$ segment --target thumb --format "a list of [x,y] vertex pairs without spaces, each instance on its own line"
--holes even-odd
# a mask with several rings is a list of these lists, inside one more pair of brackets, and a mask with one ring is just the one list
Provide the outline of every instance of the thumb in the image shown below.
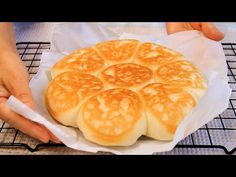
[[222,40],[224,38],[224,34],[216,28],[214,24],[212,23],[202,23],[202,31],[205,36],[213,40],[218,41]]
[[6,85],[7,88],[10,93],[22,102],[28,106],[32,109],[36,108],[35,107],[35,104],[31,91],[29,87],[29,83],[27,79],[28,78],[21,78],[23,79],[17,78],[19,79],[11,79],[10,83],[9,80]]

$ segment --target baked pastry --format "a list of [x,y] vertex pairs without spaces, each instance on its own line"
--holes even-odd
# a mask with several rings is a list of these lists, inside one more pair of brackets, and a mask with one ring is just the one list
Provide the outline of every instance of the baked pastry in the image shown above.
[[121,88],[116,88],[112,89],[109,89],[98,94],[94,96],[89,99],[82,105],[78,119],[78,126],[83,133],[86,138],[98,144],[103,145],[110,146],[115,145],[126,146],[131,145],[136,142],[141,135],[146,134],[146,119],[143,106],[138,94],[130,90]]
[[134,62],[148,67],[155,70],[165,64],[180,60],[185,60],[183,55],[178,52],[172,50],[172,49],[165,47],[161,45],[148,42],[141,44],[136,53]]
[[111,64],[124,63],[132,62],[134,60],[134,56],[139,45],[140,44],[138,40],[129,39],[125,39],[123,40],[117,40],[107,41],[100,43],[96,44],[94,48],[100,55],[102,57],[105,59],[107,64]]
[[117,87],[122,88],[131,88],[134,90],[138,91],[140,88],[148,83],[153,82],[153,71],[145,66],[139,65],[132,63],[125,63],[121,64],[118,64],[112,65],[103,70],[100,74],[99,77],[105,84],[107,88]]
[[77,127],[76,121],[80,106],[84,99],[85,99],[92,95],[97,93],[103,89],[103,83],[96,77],[92,75],[87,74],[76,71],[68,71],[60,74],[55,77],[50,83],[45,93],[45,103],[47,107],[49,112],[52,116],[54,118],[62,124],[70,126]]
[[147,127],[148,127],[146,135],[155,139],[162,140],[172,140],[177,127],[186,115],[190,113],[196,105],[197,101],[193,95],[184,89],[185,88],[178,85],[168,84],[152,83],[142,88],[140,92],[144,100],[147,119]]
[[193,64],[188,61],[181,60],[183,61],[177,61],[169,63],[163,65],[155,71],[155,81],[159,83],[166,83],[183,87],[197,97],[197,99],[200,99],[203,95],[204,94],[207,87],[206,83],[203,78],[200,72]]
[[127,39],[102,42],[88,48],[76,50],[63,58],[52,67],[52,80],[45,92],[45,100],[46,106],[49,112],[56,120],[65,125],[75,127],[80,129],[86,139],[97,144],[107,146],[128,146],[134,144],[140,136],[144,135],[157,140],[172,140],[178,126],[185,117],[191,113],[207,89],[206,81],[198,69],[181,54],[164,46],[148,42],[142,43],[137,40]]
[[95,73],[104,66],[104,59],[99,55],[97,53],[93,48],[86,48],[78,50],[77,50],[68,55],[63,58],[52,67],[51,72],[52,78],[56,77],[57,75],[66,71],[78,71],[93,74]]

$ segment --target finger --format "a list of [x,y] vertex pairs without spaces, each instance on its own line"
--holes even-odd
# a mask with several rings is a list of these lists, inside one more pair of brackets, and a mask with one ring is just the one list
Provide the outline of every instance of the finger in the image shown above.
[[61,143],[61,141],[49,130],[43,125],[36,123],[45,129],[45,131],[46,129],[49,136],[49,139],[52,141],[56,143]]
[[205,36],[213,40],[218,41],[222,40],[224,38],[224,34],[220,31],[218,30],[214,24],[210,23],[202,23],[202,31]]
[[5,81],[5,85],[10,93],[22,102],[28,106],[32,109],[36,108],[35,107],[35,104],[31,91],[29,87],[29,81],[27,79],[29,78],[19,77],[20,78],[15,77],[11,77],[8,81]]
[[200,24],[202,23],[196,22],[168,22],[167,24],[166,22],[166,27],[168,35],[169,34],[171,34],[184,31],[195,30],[199,30],[201,29],[201,25]]
[[0,100],[2,96],[2,98],[8,98],[10,95],[9,91],[3,86],[2,86],[0,82]]
[[185,25],[186,26],[190,29],[192,30],[196,30],[201,31],[202,27],[202,22],[189,22],[185,23]]
[[183,23],[177,22],[167,22],[166,24],[167,34],[169,34],[169,35],[177,32],[184,31],[185,30],[183,26]]
[[49,137],[50,135],[50,140],[56,143],[61,143],[61,142],[52,132],[47,129],[48,131]]
[[61,143],[61,142],[54,134],[49,131],[50,139],[52,141],[56,143]]
[[47,129],[42,126],[27,119],[26,119],[23,117],[10,110],[4,103],[0,103],[0,115],[1,119],[12,126],[26,134],[34,138],[38,139],[43,142],[46,143],[49,141],[50,137],[50,136]]

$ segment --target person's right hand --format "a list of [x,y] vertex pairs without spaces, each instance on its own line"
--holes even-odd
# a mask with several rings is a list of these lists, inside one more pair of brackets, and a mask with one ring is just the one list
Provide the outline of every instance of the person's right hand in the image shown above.
[[50,140],[59,143],[60,141],[47,129],[44,126],[37,123],[29,120],[19,115],[11,110],[6,104],[7,99],[12,95],[24,103],[31,108],[34,109],[35,104],[29,86],[29,76],[26,69],[19,56],[19,55],[12,51],[0,50],[0,118],[7,123],[26,134],[41,141],[46,143]]
[[167,24],[166,22],[167,33],[170,34],[171,34],[183,31],[196,30],[200,31],[208,38],[213,40],[218,41],[222,40],[224,37],[224,33],[221,32],[213,23],[205,22],[168,22]]

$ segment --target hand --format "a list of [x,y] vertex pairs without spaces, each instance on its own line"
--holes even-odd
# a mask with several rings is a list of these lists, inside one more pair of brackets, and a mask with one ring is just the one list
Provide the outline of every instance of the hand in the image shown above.
[[58,143],[60,142],[53,134],[42,125],[29,120],[25,118],[10,110],[5,103],[10,95],[14,96],[31,108],[34,109],[35,105],[29,86],[28,87],[29,81],[29,77],[26,69],[17,53],[12,51],[0,50],[0,118],[7,123],[26,134],[30,136],[40,140],[45,143],[51,140]]
[[196,30],[200,31],[207,37],[213,40],[218,41],[222,40],[224,38],[224,34],[216,28],[214,24],[212,23],[194,22],[168,22],[170,23],[166,23],[167,32],[168,34],[172,34],[178,32],[192,30]]

